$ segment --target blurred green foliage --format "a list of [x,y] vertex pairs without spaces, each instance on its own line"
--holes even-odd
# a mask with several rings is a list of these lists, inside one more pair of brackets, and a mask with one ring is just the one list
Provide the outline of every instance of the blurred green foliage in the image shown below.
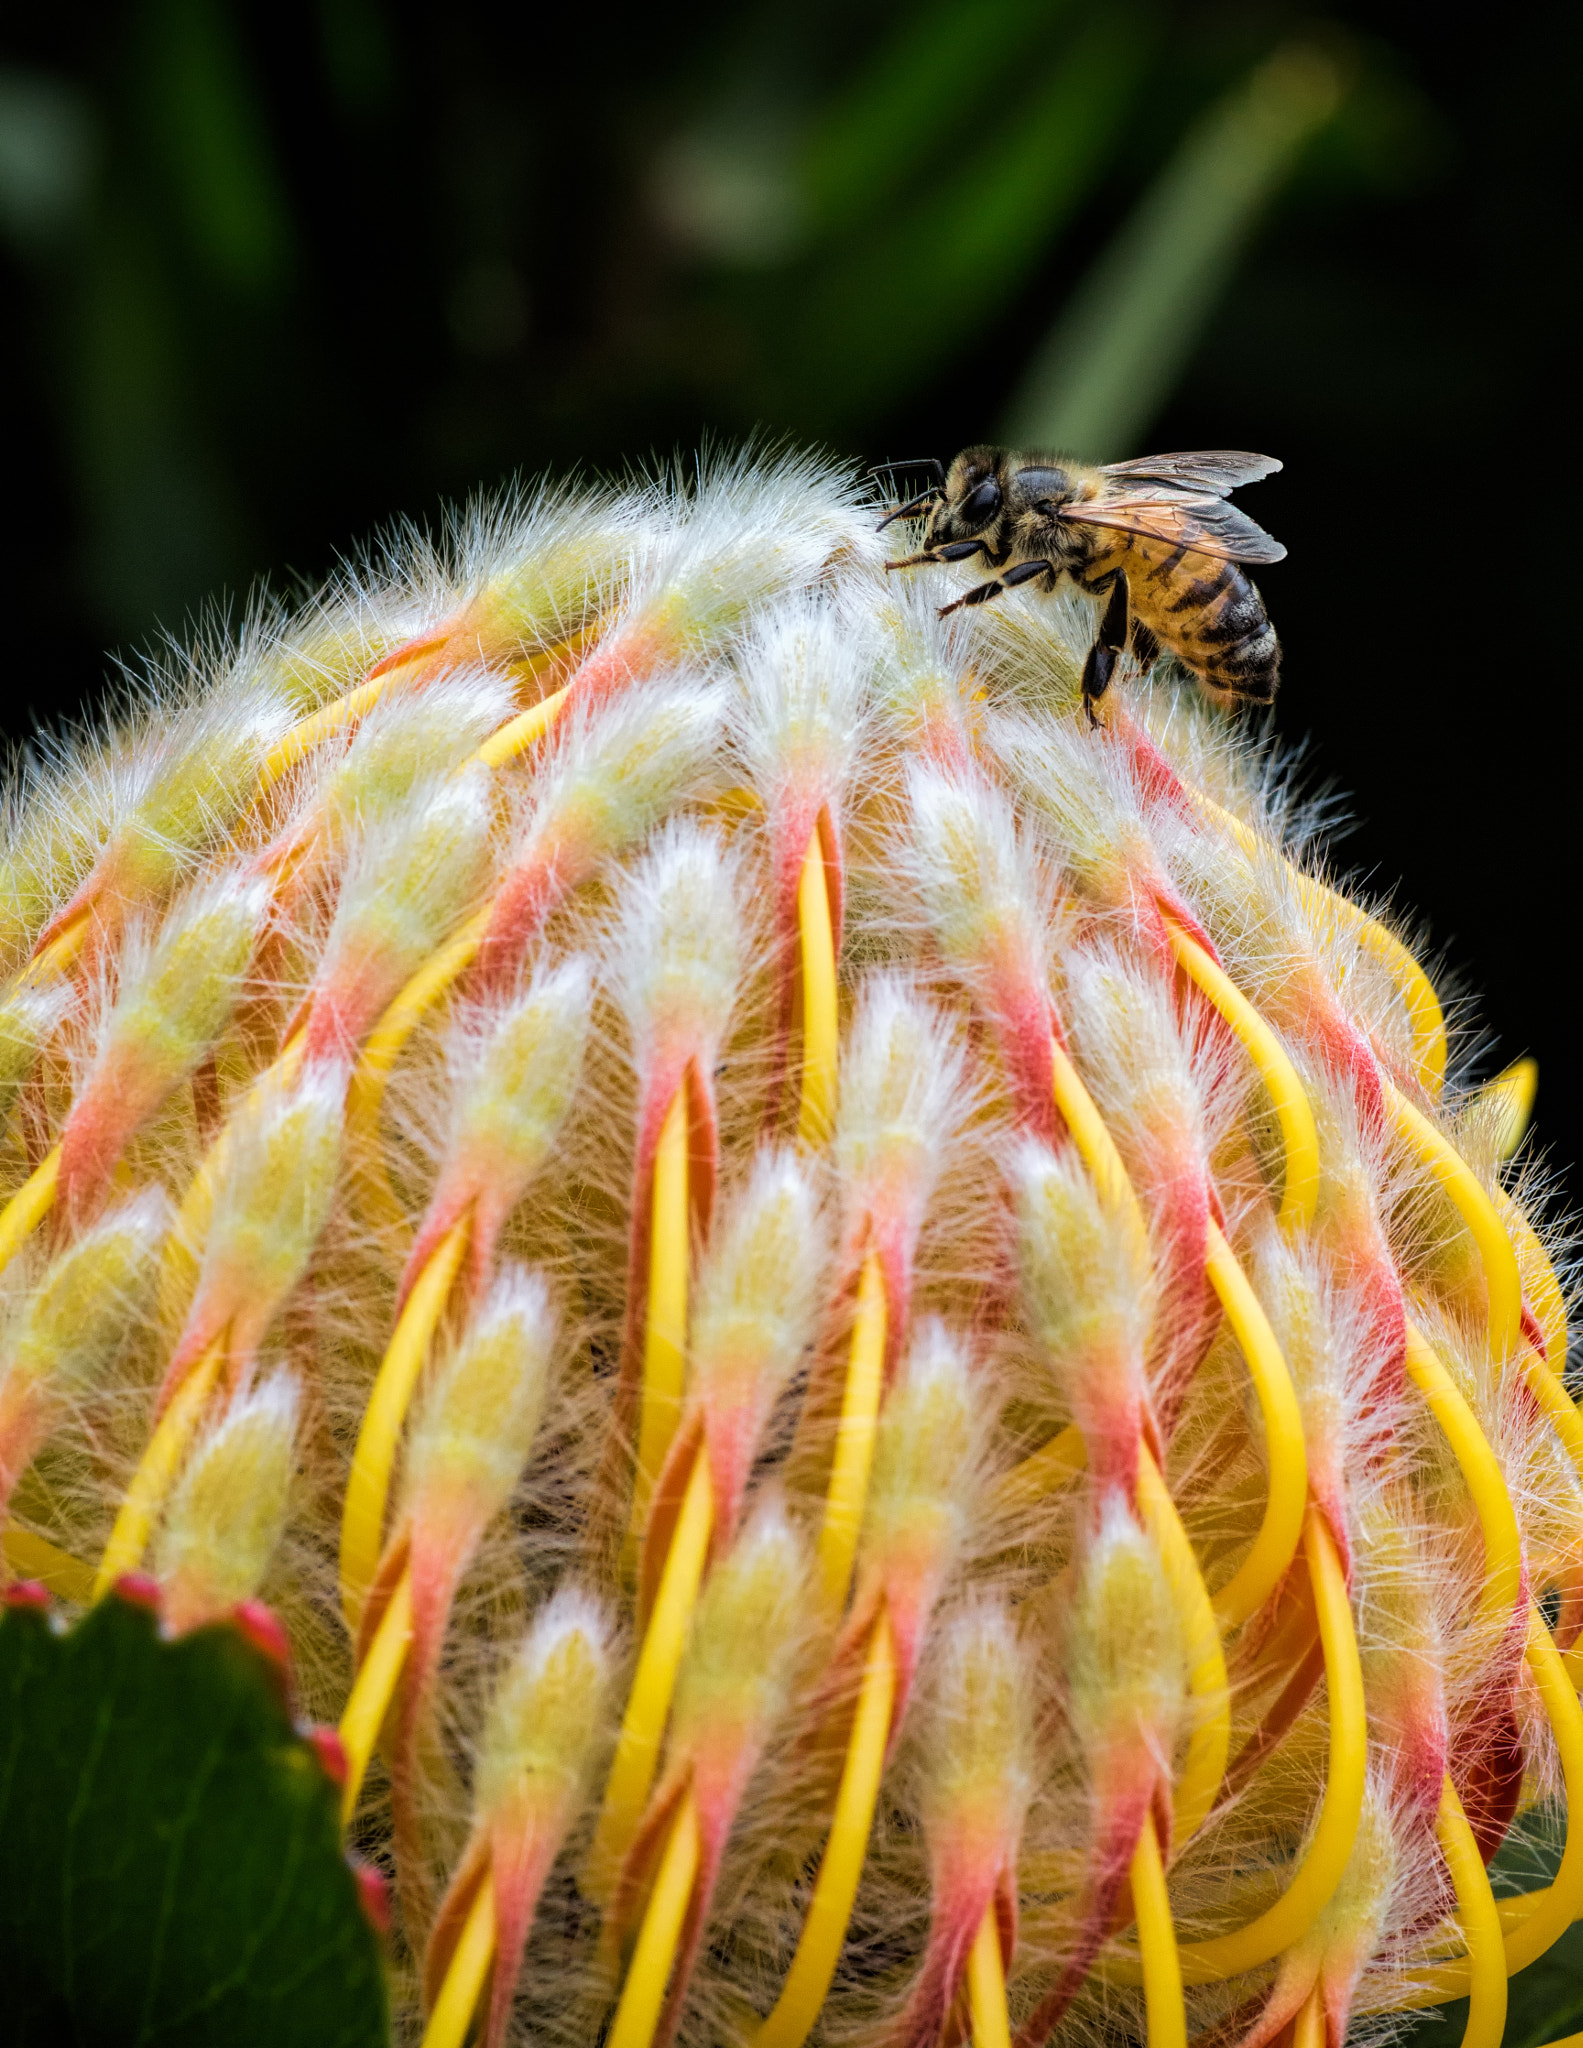
[[608,7],[586,25],[344,0],[276,11],[213,0],[129,0],[84,37],[35,22],[0,72],[0,221],[28,313],[26,366],[51,408],[35,431],[62,448],[74,580],[108,634],[138,633],[305,547],[318,568],[329,533],[510,471],[765,424],[868,454],[942,378],[970,379],[1033,440],[1073,433],[1089,452],[1119,452],[1147,430],[1262,220],[1344,111],[1372,95],[1373,167],[1334,149],[1324,179],[1336,204],[1357,181],[1399,176],[1432,120],[1421,100],[1338,24],[1226,12],[1182,16],[1154,0],[937,0],[899,15],[872,2],[703,9],[671,20]]

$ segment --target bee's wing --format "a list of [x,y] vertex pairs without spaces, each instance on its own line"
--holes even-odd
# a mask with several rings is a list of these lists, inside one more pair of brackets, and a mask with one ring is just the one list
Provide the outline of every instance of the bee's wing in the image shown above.
[[1256,453],[1232,450],[1206,450],[1149,456],[1104,466],[1101,473],[1127,483],[1163,483],[1211,493],[1219,498],[1242,484],[1254,482],[1282,469],[1280,460]]
[[1060,507],[1058,516],[1064,521],[1138,533],[1177,548],[1221,559],[1241,562],[1272,563],[1285,559],[1287,550],[1238,508],[1213,497],[1161,493],[1149,497],[1125,495]]

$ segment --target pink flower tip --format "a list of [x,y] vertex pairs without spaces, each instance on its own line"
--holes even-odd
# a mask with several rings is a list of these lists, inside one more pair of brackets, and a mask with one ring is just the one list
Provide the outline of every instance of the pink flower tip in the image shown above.
[[349,1767],[345,1749],[337,1729],[331,1725],[307,1724],[301,1730],[302,1739],[314,1754],[325,1775],[336,1789],[340,1790],[346,1783]]
[[348,1858],[357,1885],[360,1905],[369,1923],[382,1940],[389,1940],[393,1922],[389,1881],[383,1873],[372,1865]]
[[272,1610],[256,1599],[239,1603],[232,1611],[229,1621],[268,1664],[284,1698],[289,1695],[291,1679],[291,1655],[289,1639],[284,1627]]
[[161,1611],[163,1602],[162,1591],[157,1580],[147,1573],[135,1572],[122,1575],[115,1583],[114,1594],[127,1604],[145,1609],[157,1616]]

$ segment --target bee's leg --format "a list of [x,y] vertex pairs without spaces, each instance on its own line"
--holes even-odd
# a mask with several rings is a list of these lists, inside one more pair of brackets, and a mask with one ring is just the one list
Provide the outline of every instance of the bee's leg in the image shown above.
[[1124,573],[1116,572],[1096,639],[1085,660],[1081,683],[1083,704],[1091,724],[1097,723],[1093,706],[1109,687],[1117,655],[1127,646],[1130,620],[1130,603],[1128,583]]
[[888,562],[884,565],[887,571],[913,566],[955,562],[967,559],[980,551],[993,562],[995,558],[987,540],[981,539],[952,543],[933,549],[926,549],[911,556]]
[[1130,644],[1131,650],[1141,668],[1148,669],[1161,657],[1162,647],[1157,635],[1138,618],[1134,616],[1131,629]]
[[1047,573],[1054,577],[1058,572],[1054,564],[1043,558],[1018,563],[999,576],[969,590],[956,600],[940,608],[939,616],[943,617],[963,607],[982,604],[1009,589]]

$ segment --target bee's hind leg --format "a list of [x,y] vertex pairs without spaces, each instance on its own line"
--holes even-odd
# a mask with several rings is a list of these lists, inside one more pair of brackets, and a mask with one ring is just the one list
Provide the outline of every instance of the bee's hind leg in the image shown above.
[[1046,573],[1053,577],[1056,573],[1055,565],[1044,559],[1019,562],[999,576],[969,590],[956,600],[940,608],[939,616],[943,617],[963,607],[982,604],[1007,590]]
[[1162,646],[1156,634],[1134,615],[1131,628],[1130,647],[1133,655],[1142,669],[1149,669],[1162,657]]
[[1130,597],[1126,575],[1117,572],[1096,638],[1085,660],[1081,684],[1083,705],[1091,725],[1098,723],[1093,706],[1109,687],[1117,657],[1127,646],[1130,623]]

